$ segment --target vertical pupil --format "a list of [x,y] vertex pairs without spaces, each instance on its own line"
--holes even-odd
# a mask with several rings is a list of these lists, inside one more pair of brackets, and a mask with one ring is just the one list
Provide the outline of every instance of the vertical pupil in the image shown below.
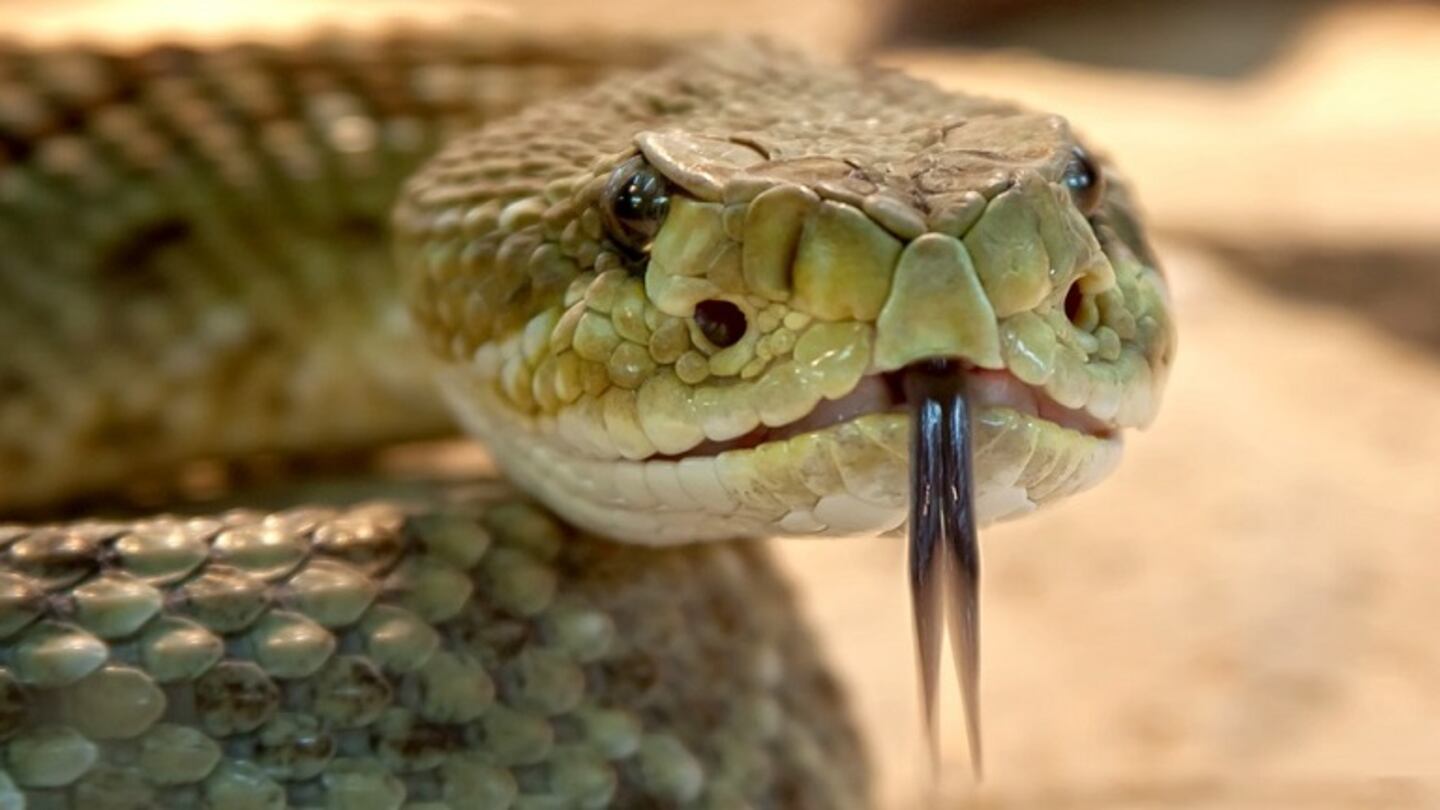
[[619,214],[622,218],[638,219],[642,217],[646,201],[645,189],[636,177],[627,186],[625,192],[621,196],[621,204]]
[[669,189],[665,178],[647,167],[637,158],[623,165],[613,173],[603,192],[603,204],[600,212],[603,224],[613,243],[630,261],[632,271],[644,271],[639,261],[649,249],[650,243],[658,233],[669,207]]
[[630,179],[619,196],[616,214],[622,220],[642,221],[652,219],[661,200],[658,194],[658,183],[655,177],[646,173],[638,173]]
[[1074,152],[1062,179],[1063,184],[1069,189],[1077,205],[1084,214],[1089,215],[1099,208],[1103,195],[1102,178],[1099,171],[1084,152],[1077,148]]

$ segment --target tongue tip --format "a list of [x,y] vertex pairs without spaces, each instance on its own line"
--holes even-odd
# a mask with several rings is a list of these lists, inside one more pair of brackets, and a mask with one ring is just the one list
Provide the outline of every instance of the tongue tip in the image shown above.
[[936,712],[940,641],[947,623],[964,708],[971,769],[977,783],[983,780],[983,753],[979,703],[979,552],[974,512],[966,375],[954,361],[931,361],[907,369],[903,379],[913,415],[911,446],[910,577],[923,712],[932,762],[938,770],[939,752]]

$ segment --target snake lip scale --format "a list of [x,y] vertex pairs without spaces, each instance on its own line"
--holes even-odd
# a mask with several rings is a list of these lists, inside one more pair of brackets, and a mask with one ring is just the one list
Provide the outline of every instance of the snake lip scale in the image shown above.
[[[809,414],[794,422],[777,427],[759,427],[742,437],[726,441],[706,441],[681,455],[657,457],[666,460],[714,456],[730,450],[750,449],[771,441],[783,441],[806,433],[823,430],[860,417],[875,414],[905,412],[910,404],[902,379],[905,373],[901,371],[866,375],[851,392],[838,399],[821,401]],[[1042,389],[1027,384],[1009,372],[968,367],[957,369],[953,373],[966,375],[968,392],[972,409],[1005,408],[1018,413],[1043,419],[1086,436],[1119,442],[1118,426],[1111,421],[1102,420],[1081,409],[1066,408]]]
[[[1154,419],[1175,349],[1168,285],[1146,243],[1127,183],[1063,118],[874,68],[824,63],[770,42],[608,41],[477,29],[329,32],[298,42],[159,43],[133,50],[0,42],[0,514],[43,515],[39,524],[0,524],[0,807],[862,807],[866,773],[841,696],[758,537],[910,536],[910,584],[926,719],[933,731],[940,640],[948,626],[959,673],[973,768],[980,767],[978,526],[1022,515],[1099,483],[1118,462],[1124,432]],[[214,461],[368,452],[460,426],[482,442],[507,481],[241,476],[163,502],[179,514],[115,514],[93,504],[127,493],[148,513],[169,477]]]

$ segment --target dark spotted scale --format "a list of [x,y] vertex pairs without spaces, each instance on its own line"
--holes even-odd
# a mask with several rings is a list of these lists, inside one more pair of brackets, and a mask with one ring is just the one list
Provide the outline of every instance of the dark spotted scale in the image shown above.
[[[216,520],[160,516],[113,524],[9,525],[0,534],[0,805],[58,808],[205,808],[736,807],[862,807],[867,791],[857,740],[782,580],[760,548],[726,544],[659,550],[612,544],[580,534],[495,484],[486,491],[439,488],[429,498],[224,514]],[[36,565],[34,542],[65,549],[54,566]],[[90,537],[82,559],[53,537]],[[656,588],[655,582],[687,583],[680,589]]]
[[320,36],[291,47],[245,41],[202,49],[162,44],[139,50],[0,48],[0,369],[0,511],[125,484],[138,471],[168,469],[188,458],[361,446],[448,431],[449,423],[405,331],[388,238],[390,212],[405,179],[449,137],[621,66],[655,60],[656,48],[533,41],[469,31]]
[[[120,520],[0,524],[0,806],[42,808],[469,808],[852,807],[867,802],[865,766],[839,697],[772,563],[756,547],[718,546],[661,551],[618,546],[581,534],[501,489],[433,488],[427,496]],[[406,178],[449,136],[622,66],[651,63],[664,54],[654,43],[526,39],[463,30],[314,38],[297,45],[156,46],[142,50],[0,48],[0,515],[31,515],[88,492],[123,490],[124,502],[159,497],[137,483],[189,460],[367,445],[449,430],[424,366],[405,339],[388,245],[389,213]],[[515,146],[574,159],[563,139]]]

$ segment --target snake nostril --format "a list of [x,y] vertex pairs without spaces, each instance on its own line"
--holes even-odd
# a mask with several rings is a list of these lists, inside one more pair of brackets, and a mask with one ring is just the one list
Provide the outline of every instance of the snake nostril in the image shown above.
[[748,325],[744,312],[735,304],[729,301],[712,299],[703,301],[696,305],[694,315],[695,323],[708,341],[721,348],[732,346],[744,336]]
[[1063,305],[1065,314],[1072,324],[1079,325],[1084,301],[1084,295],[1078,282],[1071,284],[1066,294]]

